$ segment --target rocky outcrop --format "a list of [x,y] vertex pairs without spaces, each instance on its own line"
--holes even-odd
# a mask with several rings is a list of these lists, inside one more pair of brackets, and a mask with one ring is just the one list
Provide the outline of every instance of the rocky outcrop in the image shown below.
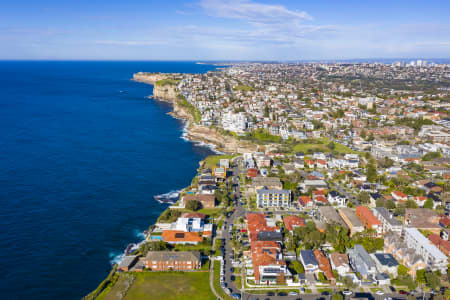
[[176,87],[173,85],[171,85],[167,84],[169,85],[158,86],[160,85],[154,85],[153,90],[153,98],[165,101],[172,102],[176,102],[178,93],[176,91]]
[[134,74],[133,75],[133,79],[134,81],[146,83],[154,85],[156,81],[163,80],[168,78],[172,75],[169,73],[151,73],[143,72],[139,72]]
[[208,127],[194,124],[191,124],[188,129],[187,138],[194,141],[199,141],[208,144],[212,144],[216,145],[216,149],[222,152],[229,153],[238,153],[253,152],[258,150],[258,146],[247,141],[243,141],[231,136],[227,136],[220,133],[213,128]]

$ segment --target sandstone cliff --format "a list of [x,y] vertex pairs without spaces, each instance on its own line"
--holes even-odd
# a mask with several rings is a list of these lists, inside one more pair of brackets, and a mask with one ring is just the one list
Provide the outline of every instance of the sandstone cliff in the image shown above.
[[169,73],[151,73],[143,72],[139,72],[134,74],[133,75],[133,79],[134,81],[146,83],[154,85],[156,81],[162,80],[166,79],[172,75]]
[[259,146],[247,141],[240,140],[234,137],[225,135],[222,134],[213,128],[195,124],[193,116],[185,106],[180,105],[178,97],[178,93],[175,85],[171,84],[161,85],[155,85],[155,82],[161,80],[171,77],[171,74],[153,73],[137,73],[133,75],[133,80],[153,85],[153,98],[157,100],[169,102],[173,105],[173,111],[168,114],[174,117],[186,121],[188,130],[186,137],[190,140],[216,145],[216,149],[222,152],[229,153],[237,153],[252,152],[260,150]]

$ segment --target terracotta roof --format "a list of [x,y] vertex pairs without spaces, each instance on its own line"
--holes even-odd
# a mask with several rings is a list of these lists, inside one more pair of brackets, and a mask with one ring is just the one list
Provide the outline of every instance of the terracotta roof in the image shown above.
[[334,279],[334,278],[329,260],[328,259],[321,251],[316,249],[315,251],[314,249],[314,255],[319,265],[319,269],[324,272],[327,279],[329,280]]
[[283,218],[284,224],[287,230],[289,231],[293,231],[294,227],[298,227],[305,226],[305,223],[303,219],[299,217],[291,215]]
[[331,253],[330,255],[330,259],[333,263],[335,267],[338,267],[345,264],[348,265],[349,265],[349,261],[348,256],[347,254],[342,254],[335,252],[337,253]]
[[259,266],[275,264],[280,265],[284,265],[287,263],[284,261],[277,261],[277,254],[281,251],[281,247],[278,243],[271,241],[255,241],[251,243],[251,247],[252,259],[255,276],[255,280],[259,281]]
[[373,214],[367,207],[363,206],[360,206],[356,207],[356,214],[362,222],[368,226],[370,228],[372,228],[372,226],[377,225],[381,226],[381,223]]
[[314,198],[314,201],[325,203],[327,203],[327,199],[323,196],[318,196]]
[[178,243],[187,242],[202,242],[204,237],[200,236],[197,232],[188,232],[173,230],[164,230],[161,236],[164,241],[167,242],[174,242]]
[[299,204],[305,205],[309,203],[310,202],[312,202],[312,199],[308,196],[300,196],[298,200],[301,203]]

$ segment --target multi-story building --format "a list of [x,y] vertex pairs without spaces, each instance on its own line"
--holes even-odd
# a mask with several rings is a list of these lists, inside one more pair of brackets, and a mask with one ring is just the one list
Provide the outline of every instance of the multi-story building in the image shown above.
[[376,218],[381,222],[382,232],[383,234],[388,232],[390,231],[395,232],[399,234],[401,234],[402,230],[403,227],[401,222],[394,217],[386,208],[382,207],[378,207],[373,209],[373,213]]
[[257,191],[257,206],[260,207],[289,207],[290,205],[290,200],[291,192],[288,190],[266,189],[261,189]]
[[421,233],[415,228],[405,228],[403,232],[403,238],[406,244],[409,248],[414,249],[416,253],[422,257],[426,265],[426,268],[432,270],[439,270],[443,273],[446,272],[447,264],[447,257],[434,245]]
[[372,229],[376,230],[377,234],[381,235],[382,231],[382,227],[381,223],[366,206],[359,206],[357,207],[356,208],[356,215],[364,225],[366,229]]
[[358,218],[353,210],[349,208],[340,208],[339,213],[345,223],[350,230],[350,234],[351,236],[358,232],[360,232],[364,231],[364,226],[362,222]]
[[287,267],[286,262],[282,259],[281,247],[279,243],[272,241],[253,241],[251,244],[251,251],[253,267],[256,282],[262,284],[281,284],[286,282],[286,280],[291,278],[292,276]]
[[201,266],[201,259],[200,252],[196,251],[182,251],[178,252],[166,251],[149,251],[144,260],[145,267],[153,271],[186,271],[199,269]]

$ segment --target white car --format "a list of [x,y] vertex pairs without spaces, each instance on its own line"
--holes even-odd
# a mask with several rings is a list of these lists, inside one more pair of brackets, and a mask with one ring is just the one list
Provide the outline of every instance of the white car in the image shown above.
[[347,296],[349,296],[353,294],[353,292],[348,290],[344,290],[342,293]]
[[384,292],[380,290],[378,290],[377,292],[376,290],[376,295],[384,295]]

